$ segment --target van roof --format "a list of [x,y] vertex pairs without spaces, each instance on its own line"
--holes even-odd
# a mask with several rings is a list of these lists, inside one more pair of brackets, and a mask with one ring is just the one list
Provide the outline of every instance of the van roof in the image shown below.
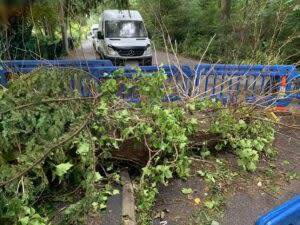
[[104,10],[103,15],[103,20],[130,20],[141,21],[143,20],[139,12],[134,10]]

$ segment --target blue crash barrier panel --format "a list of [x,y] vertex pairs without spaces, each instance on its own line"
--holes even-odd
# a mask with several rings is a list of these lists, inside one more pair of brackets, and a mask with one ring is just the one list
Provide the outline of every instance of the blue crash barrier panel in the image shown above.
[[255,225],[300,225],[300,196],[298,196],[279,206],[266,214],[262,216],[257,220]]
[[[17,60],[15,61],[4,61],[0,62],[0,82],[3,87],[7,87],[7,74],[12,73],[27,73],[37,68],[42,67],[50,68],[54,67],[67,68],[74,68],[79,76],[77,80],[71,75],[71,86],[81,91],[82,96],[90,95],[89,86],[92,80],[96,80],[97,89],[101,89],[101,82],[122,69],[126,78],[132,78],[132,74],[137,74],[140,72],[148,74],[155,74],[162,70],[168,75],[168,80],[165,86],[168,87],[172,86],[173,94],[165,97],[175,101],[180,96],[190,95],[197,96],[201,98],[214,98],[221,101],[225,104],[229,102],[245,101],[251,104],[255,103],[265,105],[286,106],[290,103],[292,99],[300,99],[300,78],[295,66],[283,65],[245,65],[223,64],[199,64],[193,70],[187,65],[183,65],[179,68],[173,65],[167,66],[142,66],[137,68],[127,67],[117,67],[113,66],[111,61],[106,60]],[[118,95],[131,101],[138,101],[139,97],[135,93],[136,86],[125,90],[125,84],[120,84]]]
[[286,106],[290,103],[292,98],[296,98],[300,95],[297,95],[299,80],[299,76],[295,66],[281,65],[243,65],[221,64],[199,64],[194,68],[195,73],[193,79],[194,87],[194,94],[198,94],[201,97],[210,97],[218,99],[225,103],[228,102],[245,101],[252,104],[255,103],[263,105],[267,105]]

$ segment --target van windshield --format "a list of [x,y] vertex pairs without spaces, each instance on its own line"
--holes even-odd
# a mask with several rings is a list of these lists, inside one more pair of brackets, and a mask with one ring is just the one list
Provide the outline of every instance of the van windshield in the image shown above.
[[106,35],[105,33],[106,38],[145,38],[147,37],[147,33],[145,29],[144,25],[142,21],[107,21],[105,22],[106,30]]

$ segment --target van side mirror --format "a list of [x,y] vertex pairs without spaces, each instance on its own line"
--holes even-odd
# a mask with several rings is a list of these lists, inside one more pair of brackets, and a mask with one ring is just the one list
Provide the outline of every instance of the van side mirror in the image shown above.
[[98,31],[97,34],[98,39],[100,39],[100,40],[104,39],[104,36],[101,31]]

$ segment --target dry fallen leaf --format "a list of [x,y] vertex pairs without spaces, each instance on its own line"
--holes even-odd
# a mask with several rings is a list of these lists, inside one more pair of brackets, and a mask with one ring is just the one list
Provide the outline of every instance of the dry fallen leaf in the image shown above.
[[194,201],[197,205],[201,203],[201,199],[199,198],[195,198]]

